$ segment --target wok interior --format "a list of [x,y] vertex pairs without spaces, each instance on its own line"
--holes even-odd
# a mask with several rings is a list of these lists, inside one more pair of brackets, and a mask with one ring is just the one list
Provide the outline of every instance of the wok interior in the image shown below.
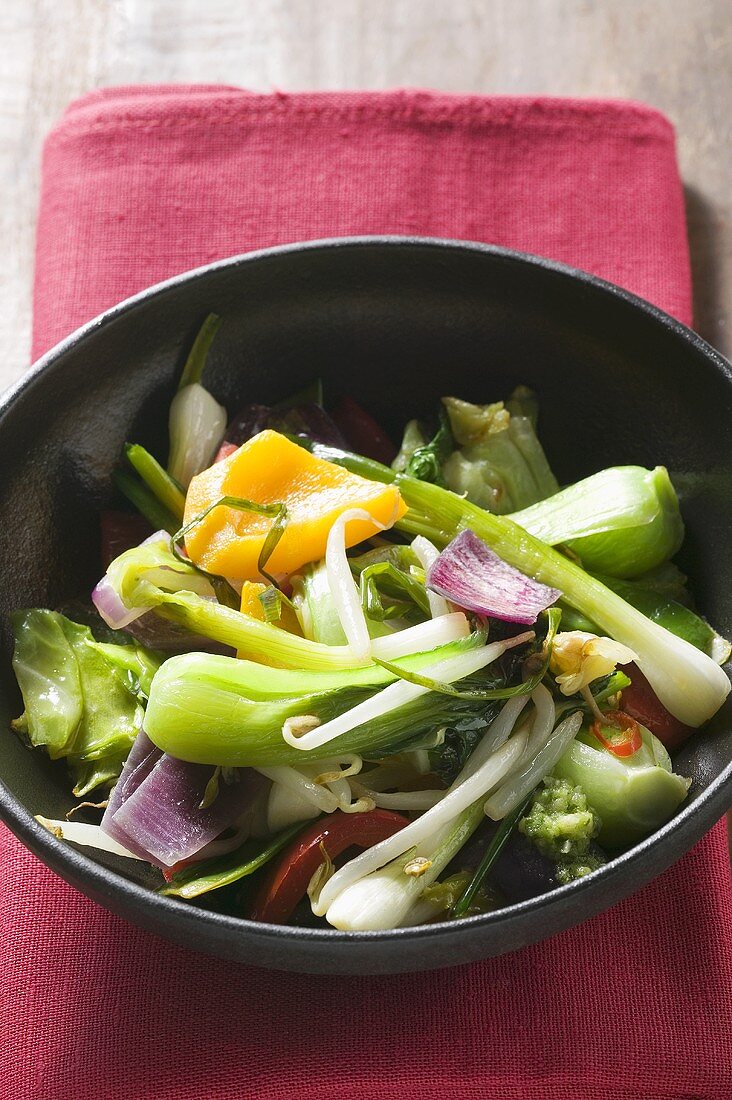
[[[126,440],[138,441],[165,457],[168,406],[184,355],[204,316],[213,310],[225,319],[208,360],[207,384],[232,415],[246,401],[277,401],[320,376],[327,396],[350,393],[398,438],[406,418],[433,414],[441,395],[450,393],[480,402],[505,398],[518,382],[534,387],[540,398],[539,434],[560,484],[613,464],[667,465],[680,492],[688,537],[678,561],[688,573],[700,608],[722,634],[732,634],[732,595],[728,578],[732,535],[732,462],[730,443],[732,380],[705,353],[626,301],[564,275],[499,254],[405,243],[343,246],[287,252],[206,272],[146,297],[72,343],[5,410],[0,419],[0,541],[5,578],[0,594],[3,624],[0,776],[30,812],[61,818],[72,803],[63,764],[51,764],[40,750],[31,755],[7,728],[21,706],[11,673],[7,613],[23,606],[55,606],[88,593],[100,574],[98,510],[117,503],[109,478]],[[732,758],[732,703],[679,754],[678,770],[692,777],[691,799],[696,798]],[[139,881],[151,881],[144,866],[100,855],[99,860]]]

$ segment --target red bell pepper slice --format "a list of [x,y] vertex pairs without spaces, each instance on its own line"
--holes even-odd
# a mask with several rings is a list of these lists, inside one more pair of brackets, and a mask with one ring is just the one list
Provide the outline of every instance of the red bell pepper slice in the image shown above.
[[[643,743],[638,723],[633,717],[621,711],[609,711],[604,714],[602,723],[597,719],[590,727],[592,733],[608,751],[621,758],[633,756],[641,747]],[[619,735],[604,736],[603,727],[614,726],[620,731]]]
[[387,465],[391,464],[397,453],[397,449],[377,421],[350,396],[344,396],[333,413],[332,418],[353,450],[358,453]]
[[258,892],[249,916],[253,920],[279,924],[286,923],[297,905],[306,894],[310,881],[324,860],[324,850],[332,861],[350,847],[369,848],[394,834],[410,822],[402,815],[387,810],[375,809],[367,812],[347,814],[337,810],[305,829],[269,871]]
[[623,669],[631,679],[631,685],[622,691],[622,709],[652,732],[664,745],[670,751],[675,750],[694,733],[694,729],[682,723],[665,708],[656,695],[648,681],[634,663]]

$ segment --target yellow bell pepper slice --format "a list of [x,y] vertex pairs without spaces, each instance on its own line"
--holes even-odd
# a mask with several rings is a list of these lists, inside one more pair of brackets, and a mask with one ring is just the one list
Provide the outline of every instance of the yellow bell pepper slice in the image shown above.
[[[242,585],[240,610],[244,613],[261,621],[265,621],[264,611],[259,596],[268,588],[266,584],[256,582],[246,581]],[[282,629],[299,636],[303,636],[297,616],[292,608],[285,603],[282,607],[282,616],[278,624]],[[243,650],[238,650],[237,657],[256,661],[261,664],[269,664],[276,665],[276,662],[270,660],[260,651],[253,653]]]
[[[188,524],[223,496],[236,496],[261,504],[285,503],[288,511],[285,529],[266,566],[268,574],[289,576],[305,564],[324,558],[329,531],[340,513],[355,507],[369,513],[370,519],[350,522],[347,527],[347,546],[355,545],[395,522],[407,511],[397,487],[367,480],[313,455],[277,432],[266,430],[256,435],[227,457],[191,479],[186,499],[184,523]],[[236,580],[259,580],[258,558],[273,522],[271,517],[219,505],[185,535],[186,549],[191,560],[203,569]]]

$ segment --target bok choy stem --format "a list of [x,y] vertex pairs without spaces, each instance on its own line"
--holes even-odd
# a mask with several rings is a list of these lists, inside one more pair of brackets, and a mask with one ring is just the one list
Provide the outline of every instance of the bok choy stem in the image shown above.
[[689,726],[700,726],[715,714],[729,693],[730,683],[725,673],[710,657],[649,619],[565,556],[544,544],[517,525],[508,517],[494,515],[435,485],[417,481],[372,461],[331,448],[311,445],[316,454],[340,463],[352,471],[382,482],[396,482],[410,510],[395,526],[412,534],[423,534],[439,545],[465,528],[469,528],[509,564],[545,584],[560,589],[565,601],[598,625],[603,632],[635,651],[638,664],[661,701],[674,716]]

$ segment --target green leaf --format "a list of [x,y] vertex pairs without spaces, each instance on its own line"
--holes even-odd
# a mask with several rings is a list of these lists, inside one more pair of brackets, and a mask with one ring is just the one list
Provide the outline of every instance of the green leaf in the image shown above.
[[75,793],[83,794],[97,786],[115,780],[142,724],[144,692],[159,658],[137,646],[122,647],[97,643],[88,627],[78,625],[56,612],[40,609],[14,613],[12,617],[15,645],[13,665],[24,700],[25,713],[13,726],[35,746],[44,746],[53,760],[65,757],[75,779]]
[[445,413],[441,411],[439,428],[432,440],[424,445],[416,447],[406,464],[405,473],[415,479],[444,486],[443,465],[453,450],[454,446],[454,440],[449,421]]
[[182,522],[185,508],[185,495],[181,487],[150,453],[142,445],[126,443],[124,448],[126,458],[163,507]]
[[488,846],[478,867],[463,893],[453,908],[453,917],[457,919],[468,915],[475,898],[485,879],[498,858],[532,798],[534,791],[530,795],[504,817],[500,822],[497,829]]
[[179,391],[187,386],[200,381],[211,345],[221,323],[221,317],[211,312],[204,321],[194,341],[183,369],[179,383]]

